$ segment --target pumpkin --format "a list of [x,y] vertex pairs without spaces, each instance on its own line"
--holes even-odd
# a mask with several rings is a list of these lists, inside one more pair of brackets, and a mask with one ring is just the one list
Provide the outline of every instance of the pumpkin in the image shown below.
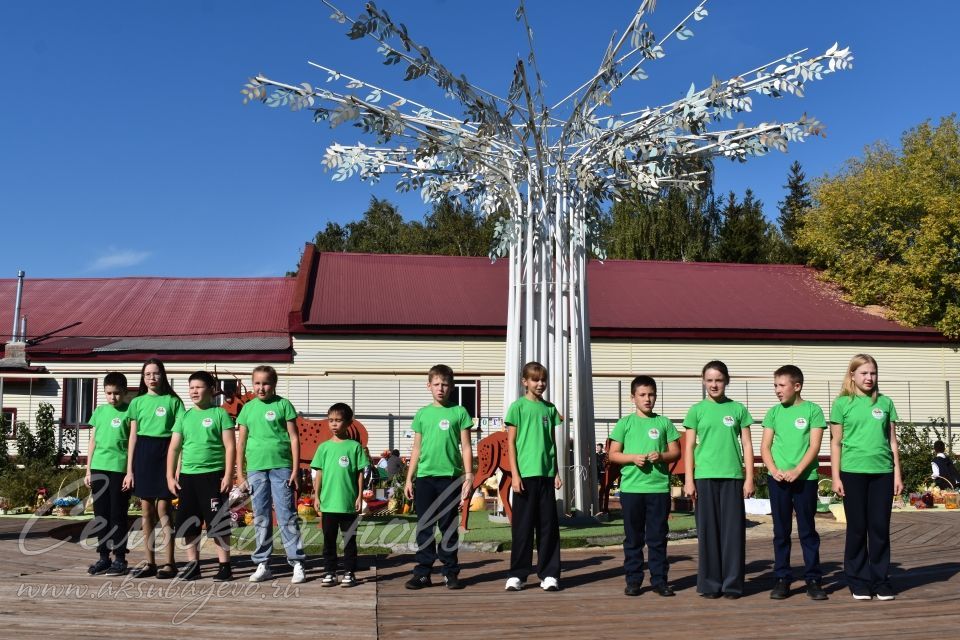
[[409,514],[411,510],[411,505],[408,501],[408,503],[404,504],[402,511],[403,514]]
[[244,524],[248,526],[252,525],[254,520],[254,514],[251,512],[249,512],[245,514],[244,519]]
[[317,512],[313,505],[299,505],[297,511],[298,515],[305,521],[311,521],[315,520],[317,516]]
[[469,511],[483,511],[486,506],[486,501],[484,495],[478,491],[479,492],[475,492],[470,501],[469,506]]

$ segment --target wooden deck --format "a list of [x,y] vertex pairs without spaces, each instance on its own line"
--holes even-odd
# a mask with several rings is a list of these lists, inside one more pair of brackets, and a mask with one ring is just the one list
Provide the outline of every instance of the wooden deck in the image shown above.
[[[417,593],[404,589],[412,558],[406,555],[363,559],[359,576],[364,582],[354,589],[321,589],[312,570],[307,584],[290,586],[289,571],[278,565],[279,580],[259,585],[245,581],[252,569],[247,556],[235,561],[237,581],[218,585],[208,579],[186,584],[151,579],[139,581],[87,576],[85,569],[95,554],[75,543],[61,541],[63,521],[43,520],[21,541],[22,520],[0,519],[0,637],[96,638],[169,637],[224,638],[348,637],[353,638],[571,638],[683,636],[718,638],[800,638],[957,637],[960,624],[960,514],[945,512],[905,512],[893,514],[893,580],[901,595],[894,602],[856,602],[838,582],[844,532],[838,526],[822,527],[822,551],[829,602],[812,602],[799,592],[786,601],[770,601],[772,551],[768,525],[752,527],[748,537],[747,594],[739,601],[706,601],[695,594],[696,542],[670,543],[671,582],[679,594],[668,600],[647,592],[636,599],[623,596],[622,557],[619,548],[563,552],[562,592],[543,593],[532,580],[521,593],[503,592],[507,555],[461,553],[466,590],[453,592],[437,586]],[[795,543],[795,565],[799,563],[799,548]]]

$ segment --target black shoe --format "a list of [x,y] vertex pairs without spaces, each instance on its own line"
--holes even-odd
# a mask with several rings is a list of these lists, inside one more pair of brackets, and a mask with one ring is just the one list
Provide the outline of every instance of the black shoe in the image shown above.
[[783,600],[789,597],[790,593],[790,583],[785,579],[779,577],[770,593],[770,598],[776,600]]
[[110,569],[111,563],[108,557],[106,558],[101,557],[98,561],[88,567],[88,574],[93,575],[103,575]]
[[214,575],[213,580],[215,582],[228,582],[233,580],[232,569],[230,563],[221,563],[216,574]]
[[406,589],[417,590],[432,586],[431,580],[429,576],[421,576],[413,575],[405,584]]
[[724,599],[733,600],[739,599],[741,598],[741,594],[737,593],[724,593],[723,596]]
[[463,583],[459,579],[458,574],[451,574],[444,577],[445,586],[451,590],[460,590],[464,588]]
[[[171,579],[178,576],[176,565],[171,563],[165,564],[154,572],[158,579]],[[199,566],[197,563],[197,568],[199,572]]]
[[806,587],[806,592],[809,598],[813,600],[827,600],[828,596],[818,581],[808,581]]
[[651,591],[656,594],[660,596],[667,597],[671,597],[675,596],[675,592],[669,585],[665,584],[658,584],[652,586]]
[[878,600],[885,601],[895,600],[896,594],[892,587],[889,583],[885,583],[878,586],[875,591],[876,596]]
[[852,596],[855,600],[859,600],[868,601],[872,599],[872,596],[868,589],[860,588],[851,588],[851,592]]
[[721,598],[722,594],[718,592],[712,592],[710,593],[703,593],[699,594],[701,598],[710,599],[716,599]]
[[201,576],[199,562],[187,562],[176,575],[177,580],[187,581],[198,580]]
[[627,584],[624,590],[624,595],[629,596],[639,596],[641,593],[641,584],[634,582]]
[[157,566],[152,563],[145,563],[138,566],[131,571],[130,574],[132,578],[145,578],[157,576]]
[[127,574],[128,570],[128,563],[123,559],[116,558],[110,566],[110,568],[103,574],[107,576],[122,576]]

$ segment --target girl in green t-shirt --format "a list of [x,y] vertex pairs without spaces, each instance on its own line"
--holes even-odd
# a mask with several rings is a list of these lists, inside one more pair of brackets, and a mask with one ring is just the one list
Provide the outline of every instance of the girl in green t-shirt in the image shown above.
[[902,493],[903,489],[896,432],[897,412],[891,399],[879,393],[877,383],[878,369],[876,360],[868,354],[860,354],[853,357],[846,371],[840,396],[833,403],[830,414],[831,432],[831,458],[833,490],[844,499],[844,507],[847,523],[844,558],[844,572],[854,600],[870,600],[874,594],[880,600],[893,600],[896,596],[889,579],[890,545],[889,525],[893,496]]
[[722,361],[710,361],[702,369],[702,379],[707,398],[690,408],[683,423],[686,430],[683,460],[685,464],[685,492],[696,500],[695,514],[698,534],[699,555],[697,589],[702,597],[736,599],[742,595],[745,575],[745,511],[744,500],[753,494],[754,457],[750,433],[753,418],[745,406],[726,397],[725,391],[730,379],[727,367]]

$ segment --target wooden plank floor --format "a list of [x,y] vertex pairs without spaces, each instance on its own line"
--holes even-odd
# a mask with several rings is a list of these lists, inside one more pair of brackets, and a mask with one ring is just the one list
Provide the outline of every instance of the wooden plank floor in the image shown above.
[[[523,593],[503,592],[507,554],[461,553],[466,590],[453,592],[438,586],[416,592],[403,589],[413,561],[409,555],[361,559],[361,585],[352,589],[321,589],[314,570],[306,584],[290,586],[288,568],[276,564],[277,581],[258,585],[245,581],[252,569],[247,556],[235,559],[237,581],[218,585],[207,579],[184,585],[167,581],[93,577],[85,574],[94,552],[64,538],[63,521],[40,519],[25,538],[20,535],[25,521],[0,518],[0,638],[60,637],[109,639],[138,637],[267,638],[305,637],[394,638],[583,638],[669,635],[712,638],[778,637],[910,638],[957,637],[960,623],[960,513],[904,512],[893,514],[893,580],[901,595],[894,602],[856,602],[838,582],[844,530],[823,519],[821,552],[830,601],[813,603],[800,593],[783,602],[770,601],[772,553],[768,522],[748,529],[747,594],[738,601],[707,601],[695,595],[696,541],[670,543],[671,582],[679,593],[668,600],[647,592],[637,598],[623,597],[622,552],[617,548],[563,552],[562,592],[545,594],[532,579]],[[798,544],[794,544],[794,567],[800,564]],[[205,571],[209,577],[215,564],[208,558]]]

